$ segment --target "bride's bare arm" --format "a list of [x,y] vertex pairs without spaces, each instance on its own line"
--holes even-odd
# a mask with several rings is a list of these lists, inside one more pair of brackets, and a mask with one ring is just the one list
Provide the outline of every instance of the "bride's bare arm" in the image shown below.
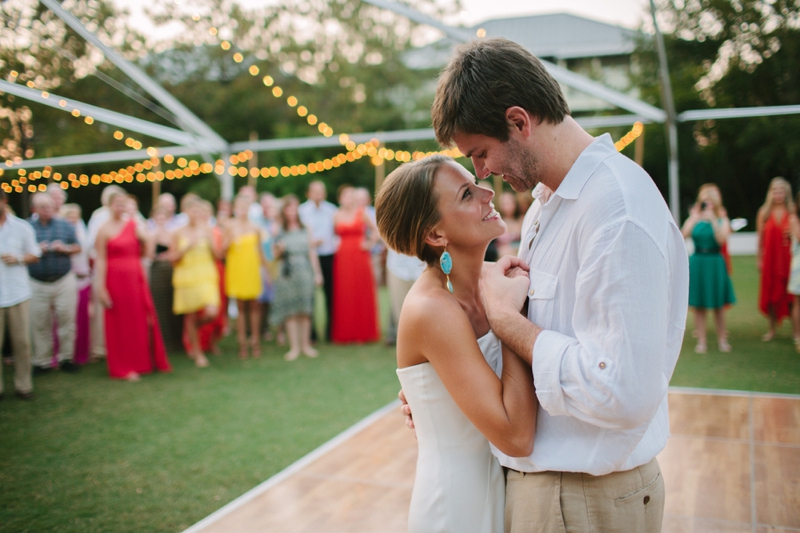
[[502,380],[498,377],[485,361],[468,318],[456,301],[446,294],[406,299],[398,339],[398,362],[401,367],[427,360],[431,363],[451,396],[462,411],[483,435],[506,455],[519,457],[528,455],[532,452],[538,406],[529,367],[509,350],[504,349]]

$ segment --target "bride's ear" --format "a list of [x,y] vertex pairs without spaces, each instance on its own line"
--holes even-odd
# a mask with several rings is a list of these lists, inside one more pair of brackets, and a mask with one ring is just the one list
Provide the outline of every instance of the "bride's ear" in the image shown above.
[[430,231],[426,237],[425,242],[428,245],[435,248],[443,248],[447,243],[445,235],[436,227],[430,230]]

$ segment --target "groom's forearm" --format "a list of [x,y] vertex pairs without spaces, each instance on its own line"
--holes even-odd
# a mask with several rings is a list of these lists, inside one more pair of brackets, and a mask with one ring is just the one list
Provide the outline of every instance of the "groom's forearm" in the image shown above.
[[532,364],[532,360],[533,348],[537,338],[542,329],[517,312],[508,311],[499,313],[495,316],[488,316],[491,328],[497,337],[509,348],[529,364]]

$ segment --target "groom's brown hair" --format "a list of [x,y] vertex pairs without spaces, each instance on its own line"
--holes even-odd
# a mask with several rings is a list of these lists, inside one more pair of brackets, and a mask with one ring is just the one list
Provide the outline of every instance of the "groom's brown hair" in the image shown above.
[[509,125],[505,117],[506,109],[516,106],[525,109],[532,117],[556,124],[560,123],[570,111],[559,85],[539,60],[521,45],[503,38],[477,39],[460,47],[440,76],[431,113],[436,138],[441,145],[448,146],[456,133],[480,134],[506,142],[509,137]]

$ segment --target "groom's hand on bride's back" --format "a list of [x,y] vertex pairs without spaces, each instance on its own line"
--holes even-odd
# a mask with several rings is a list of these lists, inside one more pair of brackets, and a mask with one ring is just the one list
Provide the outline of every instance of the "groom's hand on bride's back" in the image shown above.
[[401,403],[401,412],[404,416],[407,427],[411,429],[415,429],[411,409],[406,400],[403,390],[401,389],[398,394],[398,398],[400,399]]

